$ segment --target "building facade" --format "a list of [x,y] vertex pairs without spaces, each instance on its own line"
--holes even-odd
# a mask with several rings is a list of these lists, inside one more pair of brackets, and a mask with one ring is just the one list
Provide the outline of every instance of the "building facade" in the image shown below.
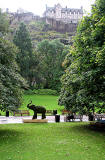
[[78,22],[83,16],[83,10],[82,6],[80,9],[67,8],[67,5],[65,8],[61,8],[63,7],[59,4],[58,4],[53,7],[47,7],[46,5],[46,10],[43,15],[43,17],[55,19],[59,21],[62,21],[68,23],[78,23]]

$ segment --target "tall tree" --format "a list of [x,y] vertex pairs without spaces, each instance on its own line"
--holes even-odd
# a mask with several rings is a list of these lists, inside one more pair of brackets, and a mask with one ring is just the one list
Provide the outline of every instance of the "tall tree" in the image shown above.
[[13,40],[15,44],[19,49],[19,53],[17,55],[17,62],[20,68],[20,73],[29,83],[31,86],[32,74],[33,72],[32,71],[33,65],[37,64],[35,62],[35,56],[33,55],[32,46],[32,45],[29,33],[27,29],[25,24],[23,23],[21,23],[18,30],[17,30]]
[[[22,92],[21,88],[24,82],[23,78],[20,76],[18,72],[19,72],[18,67],[16,63],[16,55],[18,51],[16,47],[10,42],[6,40],[5,40],[4,36],[1,36],[0,41],[0,109],[5,111],[6,110],[12,110],[18,108],[20,105],[21,104]],[[0,19],[3,19],[3,24],[0,24],[0,31],[3,35],[4,34],[6,33],[6,29],[4,28],[8,28],[4,25],[7,24],[6,20],[4,18],[4,14],[0,13]]]
[[6,33],[8,32],[8,30],[9,24],[5,13],[2,13],[1,8],[0,11],[0,37]]
[[65,68],[66,66],[66,71],[62,78],[62,89],[61,94],[59,100],[59,104],[64,105],[65,105],[65,107],[74,111],[93,112],[95,111],[95,108],[99,108],[100,112],[102,110],[105,105],[104,99],[105,99],[105,64],[104,60],[105,58],[105,0],[96,0],[95,4],[92,7],[92,12],[90,16],[86,16],[79,25],[77,31],[73,46],[70,51],[69,55],[66,58],[64,62]]
[[64,72],[64,70],[62,66],[62,61],[63,63],[64,58],[67,53],[66,48],[64,52],[64,50],[65,46],[57,40],[53,40],[49,42],[48,40],[42,40],[44,41],[40,42],[37,48],[38,53],[40,62],[41,70],[41,72],[46,83],[45,84],[45,88],[47,88],[59,90],[60,88],[60,78],[61,76]]

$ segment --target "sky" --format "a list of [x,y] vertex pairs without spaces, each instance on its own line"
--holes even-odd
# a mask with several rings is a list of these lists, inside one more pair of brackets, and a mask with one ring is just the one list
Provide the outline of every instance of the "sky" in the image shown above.
[[95,0],[0,0],[0,8],[4,9],[6,8],[10,8],[8,9],[12,12],[16,12],[17,10],[17,9],[21,8],[27,11],[33,12],[34,14],[42,16],[44,11],[45,11],[46,8],[46,3],[47,5],[47,6],[52,7],[56,4],[59,3],[60,3],[62,7],[66,7],[67,6],[69,8],[81,8],[79,7],[83,6],[83,9],[89,13],[90,13],[91,8],[91,4],[94,4]]

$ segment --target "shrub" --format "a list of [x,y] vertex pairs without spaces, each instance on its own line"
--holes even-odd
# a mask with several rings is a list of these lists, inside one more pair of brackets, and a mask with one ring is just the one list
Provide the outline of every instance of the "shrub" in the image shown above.
[[56,90],[46,89],[37,89],[39,90],[34,90],[35,95],[36,94],[43,95],[58,95],[58,92]]
[[24,92],[24,94],[31,95],[35,94],[42,95],[58,95],[58,92],[56,90],[46,89],[40,89],[34,90],[36,89],[32,90],[28,90]]
[[29,95],[33,95],[34,93],[35,95],[34,90],[26,90],[25,89],[24,94]]

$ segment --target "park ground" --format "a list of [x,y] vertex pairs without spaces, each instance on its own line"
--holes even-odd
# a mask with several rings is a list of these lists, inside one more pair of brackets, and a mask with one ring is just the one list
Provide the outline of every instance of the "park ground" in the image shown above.
[[[91,129],[88,122],[65,122],[63,123],[57,123],[35,124],[1,124],[0,127],[0,157],[2,157],[2,160],[105,160],[105,131],[99,131]],[[25,94],[23,103],[20,109],[27,109],[27,105],[32,99],[33,104],[46,106],[46,108],[51,110],[56,109],[58,110],[58,113],[61,113],[61,109],[63,109],[63,107],[58,106],[58,96],[36,95],[26,95]],[[32,111],[31,114],[33,114]]]
[[[23,98],[23,102],[20,108],[18,109],[21,110],[28,110],[27,106],[28,102],[29,104],[32,100],[32,104],[43,106],[48,110],[57,110],[58,114],[61,114],[61,110],[64,109],[64,106],[59,106],[58,104],[58,100],[59,96],[47,95],[39,95],[33,94],[35,95],[24,95]],[[29,110],[31,116],[33,115],[33,111],[31,110]],[[0,114],[4,116],[5,114],[5,112],[0,112]],[[14,114],[10,112],[10,115],[12,115]]]
[[60,113],[61,115],[61,110],[64,109],[64,106],[59,106],[58,104],[58,100],[59,96],[47,95],[37,95],[33,94],[35,95],[24,95],[23,98],[23,103],[20,109],[27,109],[27,104],[30,103],[31,99],[32,100],[32,104],[43,106],[48,110],[57,110],[59,114]]
[[105,132],[93,130],[89,128],[88,123],[84,122],[72,122],[68,123],[57,123],[35,124],[13,124],[3,125],[5,124],[0,125],[0,157],[2,157],[2,160],[105,160]]

